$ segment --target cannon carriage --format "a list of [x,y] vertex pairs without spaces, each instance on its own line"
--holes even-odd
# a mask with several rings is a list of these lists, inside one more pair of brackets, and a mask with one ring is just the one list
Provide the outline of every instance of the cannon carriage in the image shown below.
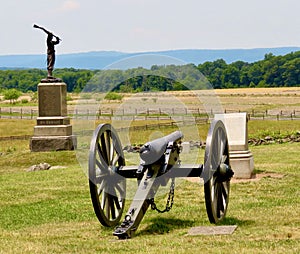
[[[225,216],[228,205],[230,186],[230,180],[233,174],[230,164],[227,134],[223,122],[214,120],[210,126],[206,142],[204,164],[194,165],[182,165],[180,160],[181,146],[183,135],[181,131],[176,131],[166,136],[146,143],[140,149],[140,161],[139,165],[133,166],[126,166],[121,143],[116,130],[109,124],[101,124],[95,130],[91,141],[89,155],[89,179],[90,193],[95,213],[98,219],[103,226],[110,227],[115,227],[114,235],[121,239],[132,238],[149,207],[160,212],[167,212],[172,208],[173,202],[175,183],[175,179],[179,177],[201,177],[204,181],[204,189],[206,209],[210,223],[219,223]],[[126,179],[133,178],[137,179],[138,188],[122,222],[120,223],[124,210],[126,195]],[[169,194],[166,208],[162,211],[157,208],[155,202],[155,196],[160,186],[166,186],[169,181],[171,181]]]

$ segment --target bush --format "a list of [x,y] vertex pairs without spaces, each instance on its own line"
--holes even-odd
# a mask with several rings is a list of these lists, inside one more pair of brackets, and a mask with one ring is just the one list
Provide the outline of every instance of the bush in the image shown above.
[[27,104],[29,101],[26,99],[22,99],[21,102],[23,104]]
[[113,92],[108,92],[110,93],[107,93],[105,97],[104,98],[104,99],[109,100],[121,100],[123,99],[123,95]]
[[71,95],[67,95],[66,100],[69,101],[73,101],[73,99]]

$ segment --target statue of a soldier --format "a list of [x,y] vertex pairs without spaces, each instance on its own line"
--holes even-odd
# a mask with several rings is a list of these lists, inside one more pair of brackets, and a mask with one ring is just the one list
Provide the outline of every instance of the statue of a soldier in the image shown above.
[[[47,79],[42,81],[49,81],[51,82],[56,81],[60,81],[62,80],[53,77],[52,74],[54,68],[55,60],[55,45],[59,44],[60,42],[60,38],[52,33],[48,31],[44,28],[34,24],[34,26],[32,27],[37,28],[43,30],[47,35],[47,68],[48,72]],[[55,38],[55,40],[52,39]]]

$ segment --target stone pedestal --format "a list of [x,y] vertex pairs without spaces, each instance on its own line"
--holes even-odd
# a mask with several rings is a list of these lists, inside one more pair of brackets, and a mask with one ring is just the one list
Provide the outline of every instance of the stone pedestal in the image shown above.
[[38,86],[38,101],[39,99],[38,107],[39,115],[37,118],[37,124],[34,128],[34,135],[30,141],[30,148],[32,152],[47,151],[70,150],[76,149],[76,137],[72,135],[72,128],[69,117],[67,115],[66,88],[66,84],[62,82],[57,83],[40,83]]
[[252,154],[248,147],[248,124],[247,113],[233,113],[231,114],[216,114],[215,117],[216,120],[222,120],[226,128],[228,138],[230,159],[231,166],[234,171],[234,178],[251,178],[254,168],[254,159]]

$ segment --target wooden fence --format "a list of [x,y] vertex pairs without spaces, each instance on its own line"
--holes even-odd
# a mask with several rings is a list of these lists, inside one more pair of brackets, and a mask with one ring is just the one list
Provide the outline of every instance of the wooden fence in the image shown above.
[[[195,118],[195,121],[204,122],[211,118],[215,112],[211,110],[207,112],[202,109],[196,108],[189,109],[183,108],[162,108],[154,109],[148,108],[146,109],[129,109],[113,110],[109,109],[93,111],[89,109],[81,110],[76,109],[68,112],[69,117],[76,119],[99,120],[149,120],[165,121],[167,120],[171,121],[175,119],[181,121],[185,121],[185,118]],[[255,110],[247,111],[250,119],[263,120],[300,120],[300,110],[276,110],[278,111],[266,110],[259,111]],[[31,109],[11,107],[0,107],[0,119],[36,119],[38,115],[38,109]],[[224,112],[217,112],[220,113],[230,113],[243,112],[245,111],[229,110],[224,109]]]

